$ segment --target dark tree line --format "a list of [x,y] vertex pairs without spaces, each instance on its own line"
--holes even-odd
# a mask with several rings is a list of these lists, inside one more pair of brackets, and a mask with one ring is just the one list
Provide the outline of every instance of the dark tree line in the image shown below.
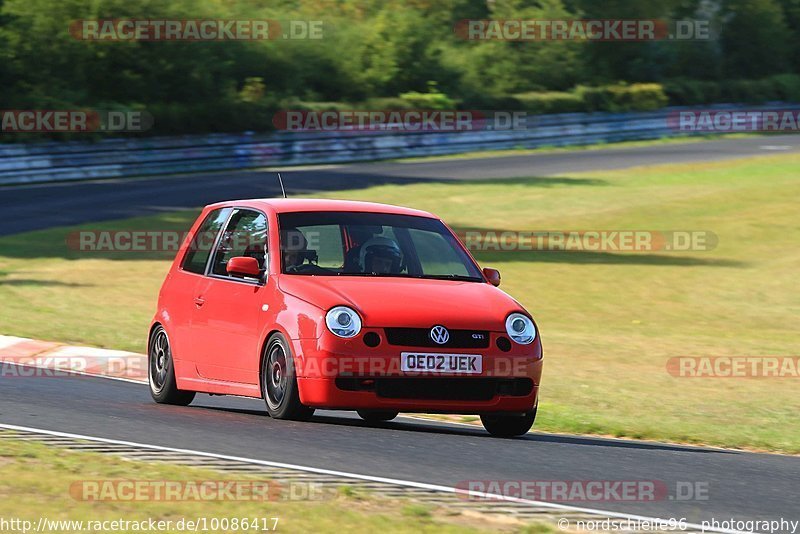
[[[0,109],[92,107],[102,109],[147,109],[154,115],[160,131],[213,131],[269,128],[270,112],[284,107],[364,107],[417,105],[431,103],[469,107],[523,108],[544,112],[662,105],[665,98],[674,103],[699,103],[733,99],[753,101],[800,98],[800,0],[345,0],[250,0],[238,2],[219,0],[0,0]],[[614,18],[708,19],[712,38],[704,41],[603,42],[581,41],[516,42],[506,41],[465,41],[452,30],[460,19],[565,19]],[[322,20],[323,39],[210,42],[97,42],[74,39],[68,31],[71,20],[103,18],[239,19]]]

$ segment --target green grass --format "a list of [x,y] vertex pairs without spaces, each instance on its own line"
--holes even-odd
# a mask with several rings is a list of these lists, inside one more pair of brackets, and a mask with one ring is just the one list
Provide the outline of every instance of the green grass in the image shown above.
[[[67,239],[74,228],[58,228],[0,238],[0,300],[3,304],[0,314],[0,333],[126,350],[144,352],[149,321],[154,313],[158,292],[174,253],[150,253],[120,252],[111,254],[99,252],[82,252],[68,247]],[[183,232],[189,228],[198,212],[194,211],[86,225],[89,230],[172,230]]]
[[[800,156],[788,154],[712,163],[669,165],[556,177],[390,185],[337,193],[330,197],[381,201],[433,211],[458,230],[712,230],[720,239],[714,251],[641,253],[585,252],[487,252],[475,254],[481,264],[501,269],[504,289],[519,300],[537,317],[546,355],[537,430],[590,433],[793,452],[800,452],[797,379],[695,379],[671,377],[664,368],[672,356],[797,356],[800,338],[796,323],[800,305],[796,279],[799,260],[797,200],[800,196]],[[169,261],[155,257],[94,258],[90,255],[66,251],[62,241],[67,229],[0,238],[0,328],[3,333],[141,351],[159,287]],[[192,220],[193,212],[89,226],[96,228],[183,228]]]
[[[204,481],[244,481],[271,482],[252,475],[230,474],[195,468],[127,460],[93,453],[67,451],[29,442],[4,439],[0,441],[0,466],[4,475],[0,479],[0,518],[18,518],[33,521],[34,528],[41,516],[51,520],[73,520],[94,521],[117,520],[140,521],[149,519],[178,521],[199,519],[268,518],[267,523],[272,528],[273,518],[278,518],[277,532],[340,532],[345,526],[348,532],[367,533],[384,531],[399,532],[529,532],[554,532],[553,528],[541,522],[529,525],[510,524],[487,515],[465,515],[446,507],[433,507],[403,499],[390,499],[377,496],[361,496],[357,498],[333,491],[312,500],[206,500],[202,501],[128,500],[87,501],[80,498],[80,489],[82,482],[119,481],[155,482],[182,481],[198,484]],[[165,532],[182,532],[174,528]],[[67,528],[57,532],[73,532]],[[217,532],[237,532],[232,529]]]

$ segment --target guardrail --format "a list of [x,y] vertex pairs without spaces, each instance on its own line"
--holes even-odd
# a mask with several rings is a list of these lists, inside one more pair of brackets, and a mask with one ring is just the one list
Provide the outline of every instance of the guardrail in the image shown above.
[[[511,130],[486,130],[455,132],[319,132],[311,133],[277,132],[265,134],[216,134],[197,136],[102,140],[97,142],[54,142],[23,144],[0,144],[0,185],[214,171],[249,169],[272,166],[331,163],[454,154],[472,151],[578,145],[627,140],[645,140],[681,134],[668,124],[670,114],[687,108],[673,107],[651,112],[627,113],[580,113],[527,116],[527,128]],[[746,109],[797,109],[784,102],[750,107]],[[741,105],[715,105],[706,109],[727,110],[745,109]]]

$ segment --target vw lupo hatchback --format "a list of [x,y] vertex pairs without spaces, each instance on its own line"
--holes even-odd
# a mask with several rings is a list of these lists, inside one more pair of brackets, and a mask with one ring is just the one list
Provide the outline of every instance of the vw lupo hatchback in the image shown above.
[[402,412],[478,414],[491,435],[509,437],[527,433],[535,419],[542,366],[542,348],[535,323],[521,304],[499,289],[500,275],[495,269],[481,269],[457,237],[440,219],[426,212],[375,203],[323,200],[268,199],[225,202],[207,206],[194,224],[163,283],[148,342],[150,391],[156,402],[187,405],[198,392],[263,398],[270,416],[279,419],[308,419],[316,408],[355,410],[367,421],[389,421]]

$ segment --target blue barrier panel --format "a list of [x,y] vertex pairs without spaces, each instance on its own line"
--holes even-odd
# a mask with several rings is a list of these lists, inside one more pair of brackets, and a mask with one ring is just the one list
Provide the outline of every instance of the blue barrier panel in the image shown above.
[[[526,116],[524,128],[507,130],[485,130],[450,132],[367,132],[363,131],[335,132],[277,132],[262,134],[253,133],[125,139],[119,138],[88,142],[81,141],[0,144],[0,185],[212,171],[249,169],[272,166],[335,163],[464,153],[473,151],[582,145],[627,140],[642,140],[681,135],[667,120],[677,112],[688,108],[674,107],[650,112],[624,113],[578,113]],[[787,103],[773,103],[759,106],[725,105],[707,106],[703,109],[730,110],[763,110],[798,109]]]

